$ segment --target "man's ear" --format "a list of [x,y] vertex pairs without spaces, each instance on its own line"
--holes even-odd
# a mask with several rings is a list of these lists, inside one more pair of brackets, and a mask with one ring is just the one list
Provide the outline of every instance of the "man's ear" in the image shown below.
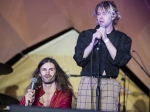
[[116,18],[112,17],[112,21],[113,20]]
[[112,14],[111,17],[112,21],[113,20],[115,19],[117,15],[116,14]]
[[115,19],[115,15],[112,15],[111,19],[112,18],[113,21]]

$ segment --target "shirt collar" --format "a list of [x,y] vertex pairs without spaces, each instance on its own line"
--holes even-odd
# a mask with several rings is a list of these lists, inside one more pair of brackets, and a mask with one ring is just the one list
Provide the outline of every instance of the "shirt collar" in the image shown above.
[[[111,35],[112,34],[116,31],[114,27],[113,26],[113,30],[108,34],[106,35]],[[97,29],[101,26],[97,25],[94,29],[96,32],[96,28]]]
[[[42,96],[45,92],[42,86],[39,91],[40,92],[40,96]],[[59,92],[61,89],[56,83],[56,88],[55,92]]]

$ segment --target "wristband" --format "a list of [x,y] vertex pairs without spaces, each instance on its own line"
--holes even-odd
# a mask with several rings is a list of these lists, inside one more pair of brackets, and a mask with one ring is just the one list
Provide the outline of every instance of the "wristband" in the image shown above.
[[108,38],[104,41],[105,43],[109,42],[109,40]]

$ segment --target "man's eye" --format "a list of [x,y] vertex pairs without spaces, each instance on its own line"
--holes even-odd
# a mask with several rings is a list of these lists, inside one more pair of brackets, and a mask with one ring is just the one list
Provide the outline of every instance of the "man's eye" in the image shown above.
[[46,69],[42,69],[42,71],[46,71]]
[[51,71],[54,71],[54,68],[50,68]]

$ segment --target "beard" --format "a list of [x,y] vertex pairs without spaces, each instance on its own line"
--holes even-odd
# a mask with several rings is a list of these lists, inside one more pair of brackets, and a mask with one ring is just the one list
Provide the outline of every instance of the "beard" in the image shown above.
[[55,75],[48,80],[44,79],[46,78],[41,77],[43,83],[46,84],[53,84],[51,83],[55,82],[56,76]]

